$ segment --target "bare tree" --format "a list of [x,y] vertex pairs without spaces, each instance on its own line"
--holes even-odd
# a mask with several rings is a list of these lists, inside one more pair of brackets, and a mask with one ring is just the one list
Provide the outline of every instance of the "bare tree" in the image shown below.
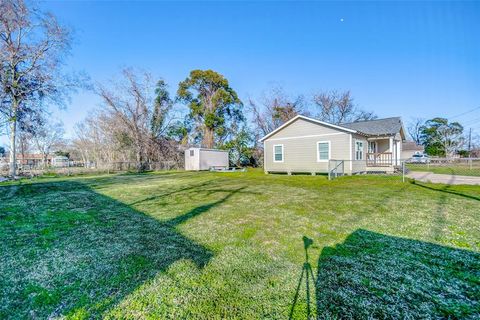
[[92,151],[91,152],[92,147],[88,135],[88,131],[86,123],[86,119],[84,121],[76,124],[74,129],[76,136],[72,141],[72,147],[79,153],[83,163],[86,164],[90,163],[91,159],[93,158]]
[[54,148],[60,149],[59,148],[64,145],[64,130],[63,123],[59,121],[44,121],[34,130],[32,130],[31,138],[34,143],[36,148],[38,152],[42,154],[42,163],[45,168],[48,160],[48,156],[52,154]]
[[476,134],[474,133],[471,138],[470,150],[469,151],[470,155],[468,156],[473,157],[480,158],[480,134]]
[[168,137],[174,115],[172,111],[173,102],[170,98],[166,84],[162,79],[154,83],[149,73],[127,68],[122,71],[122,77],[106,85],[99,84],[96,88],[97,94],[101,97],[103,104],[102,108],[76,126],[76,137],[73,141],[73,145],[77,148],[85,162],[93,161],[104,163],[110,163],[115,161],[126,162],[136,162],[138,169],[141,170],[146,162],[158,161],[162,159],[173,159],[177,162],[178,148],[177,143]]
[[266,135],[281,125],[299,114],[306,114],[304,99],[302,95],[291,97],[286,94],[283,88],[278,86],[270,89],[262,94],[259,103],[251,99],[250,98],[249,103],[250,110],[253,116],[253,121],[257,137]]
[[114,119],[111,114],[104,111],[97,111],[92,113],[82,122],[75,126],[76,137],[72,141],[73,146],[81,155],[83,162],[87,164],[91,162],[96,162],[107,163],[115,161],[128,161],[129,157],[122,151],[122,147],[117,138],[122,136],[118,129],[123,127],[123,123],[119,123],[118,119]]
[[0,112],[0,136],[2,136],[7,134],[7,130],[8,120],[4,119],[3,119],[1,111]]
[[376,115],[372,112],[359,109],[354,103],[353,99],[351,96],[350,91],[339,92],[334,90],[329,92],[321,92],[314,95],[313,100],[314,107],[318,110],[316,116],[320,120],[334,124],[338,124],[352,122],[375,119]]
[[8,122],[10,139],[10,175],[16,175],[16,145],[18,124],[22,117],[35,108],[44,108],[46,99],[56,100],[63,95],[64,83],[59,73],[63,58],[70,48],[70,34],[67,29],[61,26],[52,14],[43,13],[33,8],[28,7],[23,0],[0,0],[0,113],[3,119]]
[[31,152],[32,147],[31,143],[31,139],[29,133],[25,131],[21,130],[20,131],[17,136],[19,150],[23,160],[24,158],[25,160],[27,153]]
[[119,128],[124,128],[124,132],[119,135],[126,139],[131,139],[131,145],[135,151],[136,161],[139,165],[145,160],[146,152],[146,145],[150,136],[152,120],[153,92],[153,84],[151,75],[145,72],[139,75],[135,73],[132,69],[124,69],[122,72],[123,79],[114,83],[109,87],[99,85],[97,91],[105,105],[110,111],[123,125]]
[[417,145],[421,145],[422,130],[425,123],[425,120],[420,118],[413,118],[409,123],[407,129],[408,133],[411,138]]

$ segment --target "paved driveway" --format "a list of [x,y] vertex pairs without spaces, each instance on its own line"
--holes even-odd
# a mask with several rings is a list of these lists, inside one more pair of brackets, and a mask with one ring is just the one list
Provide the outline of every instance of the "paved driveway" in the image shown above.
[[408,179],[409,178],[424,182],[440,183],[447,184],[455,184],[480,185],[480,177],[468,176],[463,176],[447,174],[437,174],[429,172],[416,172],[413,171],[407,174]]

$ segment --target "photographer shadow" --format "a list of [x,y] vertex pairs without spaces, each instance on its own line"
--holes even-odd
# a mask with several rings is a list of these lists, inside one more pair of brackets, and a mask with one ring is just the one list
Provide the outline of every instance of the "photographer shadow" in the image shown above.
[[[313,247],[313,240],[303,236],[305,259],[290,311],[289,319],[326,319],[407,318],[413,319],[426,317],[449,319],[479,319],[478,289],[478,281],[480,266],[480,254],[473,251],[458,249],[422,241],[386,235],[362,229],[358,229],[349,235],[343,242],[331,247],[324,247],[318,259],[316,278],[309,260],[308,249]],[[302,287],[305,286],[305,305],[301,305]]]

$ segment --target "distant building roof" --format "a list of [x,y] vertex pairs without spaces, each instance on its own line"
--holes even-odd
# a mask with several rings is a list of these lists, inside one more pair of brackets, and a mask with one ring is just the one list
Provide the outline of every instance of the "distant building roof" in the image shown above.
[[340,124],[340,126],[359,131],[365,134],[370,135],[379,135],[377,136],[386,135],[394,135],[400,132],[403,127],[402,122],[400,117],[390,117],[392,118],[377,119],[373,120],[361,121],[349,123]]
[[[17,153],[16,156],[17,160],[23,160],[21,159],[29,160],[40,159],[40,160],[44,158],[44,156],[43,155],[38,153],[36,154],[25,154],[25,158],[22,157],[24,156],[20,153]],[[47,159],[51,159],[52,157],[51,155],[47,155],[46,157]],[[7,158],[9,157],[9,153],[8,152],[5,154],[5,158]]]
[[59,160],[69,160],[69,158],[65,156],[57,156],[53,157],[53,159],[58,161]]
[[406,141],[402,143],[402,150],[407,151],[411,150],[412,151],[424,151],[424,146],[420,145],[417,145],[414,141]]

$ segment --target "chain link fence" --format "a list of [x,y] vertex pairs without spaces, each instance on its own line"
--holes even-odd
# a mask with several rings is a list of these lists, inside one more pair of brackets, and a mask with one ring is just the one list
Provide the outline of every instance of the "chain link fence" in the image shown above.
[[405,163],[407,172],[430,172],[436,174],[442,174],[464,176],[475,176],[480,177],[480,158],[456,158],[452,159],[442,158],[431,158],[422,162],[414,162],[411,160],[406,160]]
[[[332,180],[344,176],[351,176],[370,175],[382,176],[386,179],[406,181],[408,178],[426,182],[480,184],[480,158],[437,158],[411,159],[396,160],[391,163],[373,163],[363,160],[330,160],[328,164],[328,178]],[[47,174],[62,175],[70,175],[94,173],[108,173],[175,170],[183,169],[183,165],[175,161],[145,162],[140,164],[136,162],[110,162],[106,163],[69,161],[60,166],[26,165],[18,165],[18,175],[33,177]],[[0,177],[5,177],[9,175],[9,167],[7,162],[0,162]]]
[[[55,166],[45,166],[41,164],[32,165],[26,164],[17,164],[17,172],[19,176],[36,176],[48,174],[69,175],[95,173],[109,173],[132,172],[176,170],[183,169],[184,166],[175,161],[147,162],[140,163],[134,162],[111,162],[107,163],[71,161]],[[8,163],[4,162],[0,164],[0,176],[9,176],[9,167]]]
[[362,160],[330,160],[328,167],[328,178],[332,180],[342,176],[351,175],[380,175],[390,179],[406,181],[406,179],[413,179],[425,182],[434,182],[450,184],[480,184],[480,158],[455,158],[451,159],[445,158],[432,158],[427,157],[419,159],[413,158],[392,161],[389,163],[373,163]]

